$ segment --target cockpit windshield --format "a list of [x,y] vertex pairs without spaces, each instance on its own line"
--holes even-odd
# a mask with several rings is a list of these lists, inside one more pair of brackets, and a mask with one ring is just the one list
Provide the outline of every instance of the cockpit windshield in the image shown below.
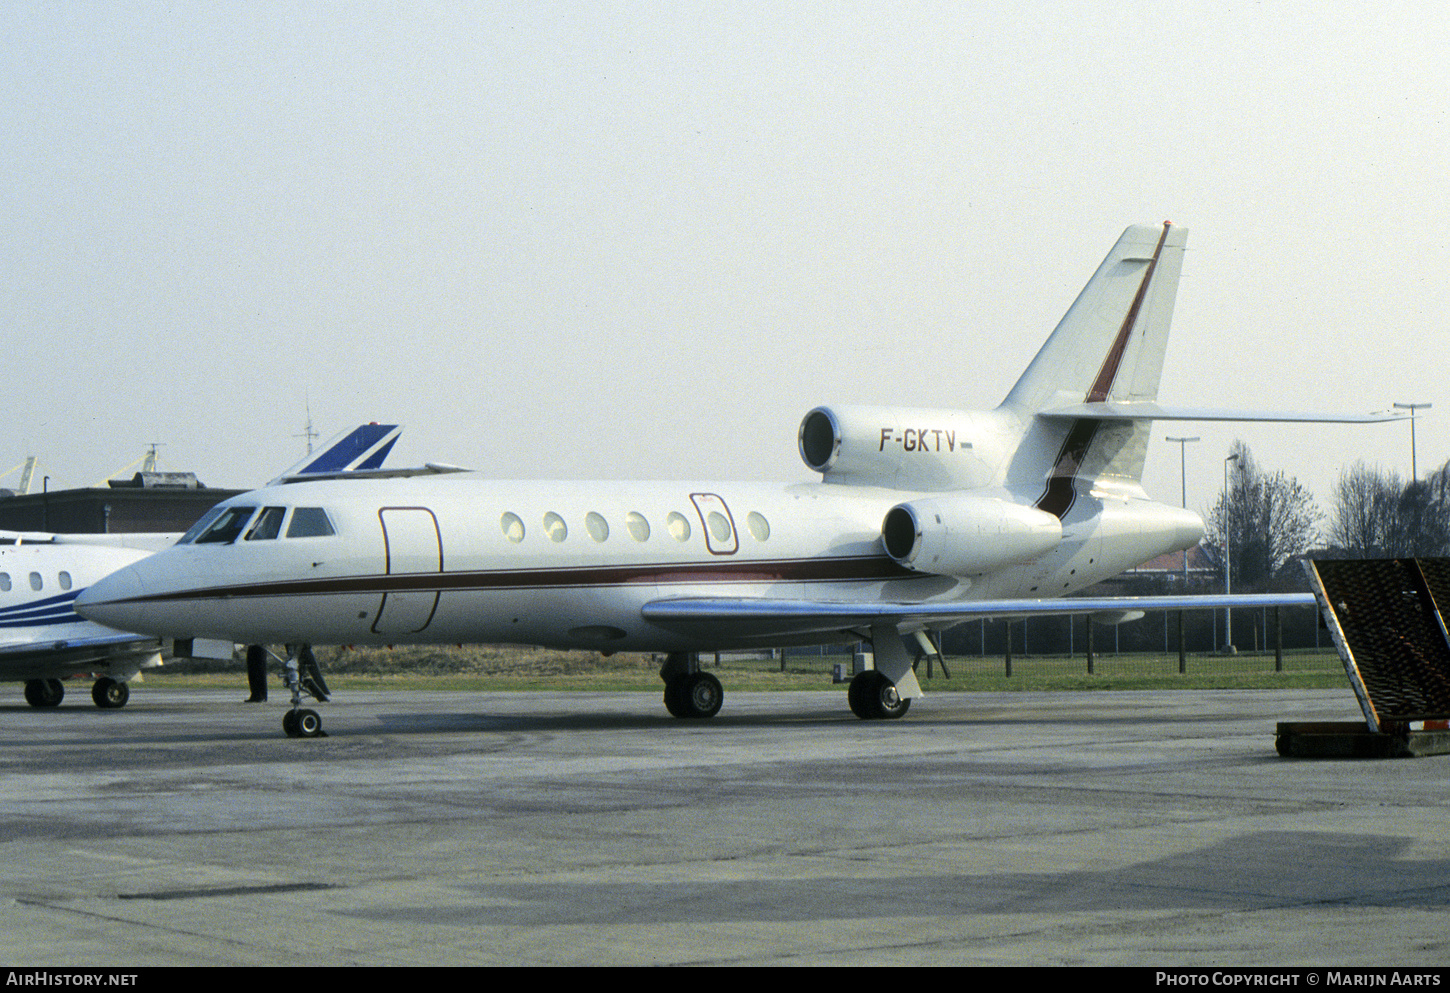
[[216,505],[207,511],[178,539],[177,544],[182,545],[194,542],[198,536],[208,529],[225,508]]
[[178,540],[177,544],[231,544],[243,536],[246,542],[277,539],[285,534],[286,538],[328,537],[336,534],[336,530],[327,512],[321,507],[263,507],[260,511],[254,506],[219,506],[211,509]]
[[195,544],[215,543],[228,544],[236,540],[256,510],[253,506],[234,506],[225,508],[212,524],[199,534],[194,540]]

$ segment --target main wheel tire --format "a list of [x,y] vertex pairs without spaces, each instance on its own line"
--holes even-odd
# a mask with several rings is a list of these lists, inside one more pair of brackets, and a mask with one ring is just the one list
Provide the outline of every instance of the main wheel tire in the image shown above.
[[868,670],[855,675],[848,689],[848,703],[853,713],[862,720],[879,719],[894,719],[903,716],[909,708],[910,700],[901,698],[892,682],[877,670]]
[[691,717],[706,718],[715,716],[720,710],[723,703],[723,687],[717,678],[707,672],[698,672],[691,675],[686,684],[687,706]]
[[116,709],[125,706],[129,699],[129,689],[127,683],[114,680],[107,677],[102,677],[96,681],[92,688],[92,697],[96,706],[103,709]]
[[708,718],[717,715],[723,703],[723,688],[718,679],[711,674],[702,671],[674,677],[665,683],[664,702],[669,713],[678,718]]

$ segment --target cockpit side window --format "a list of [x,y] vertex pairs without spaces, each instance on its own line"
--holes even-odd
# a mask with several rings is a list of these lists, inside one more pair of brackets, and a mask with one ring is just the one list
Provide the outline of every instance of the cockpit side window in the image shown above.
[[256,507],[234,506],[226,508],[207,529],[194,539],[195,544],[212,543],[230,544],[235,541],[255,511]]
[[315,507],[299,507],[294,509],[287,530],[287,538],[332,536],[336,533],[332,523],[324,509]]
[[264,507],[245,537],[247,541],[275,539],[279,536],[282,522],[286,512],[286,507]]

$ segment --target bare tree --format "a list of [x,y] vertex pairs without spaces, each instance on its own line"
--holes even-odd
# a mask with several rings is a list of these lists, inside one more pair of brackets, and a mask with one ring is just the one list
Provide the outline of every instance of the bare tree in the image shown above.
[[1407,484],[1397,473],[1371,469],[1360,462],[1341,474],[1327,540],[1350,557],[1404,558],[1445,555],[1450,549],[1450,461],[1424,480]]
[[1398,474],[1370,468],[1360,461],[1342,473],[1337,485],[1327,540],[1353,558],[1385,557],[1397,540],[1398,505],[1405,486]]
[[1206,540],[1222,568],[1225,539],[1229,541],[1232,586],[1235,591],[1263,590],[1273,583],[1284,565],[1294,556],[1306,551],[1315,542],[1322,516],[1309,491],[1295,479],[1280,471],[1270,475],[1261,470],[1243,441],[1235,441],[1231,454],[1238,456],[1232,464],[1228,492],[1220,496],[1207,521]]

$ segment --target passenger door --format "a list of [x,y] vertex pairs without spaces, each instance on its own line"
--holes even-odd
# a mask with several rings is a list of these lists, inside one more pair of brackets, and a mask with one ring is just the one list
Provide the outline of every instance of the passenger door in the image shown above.
[[436,517],[429,509],[420,507],[380,508],[379,515],[384,544],[385,569],[389,579],[372,631],[380,635],[417,633],[425,629],[431,621],[439,601],[438,581],[444,568],[441,537]]

